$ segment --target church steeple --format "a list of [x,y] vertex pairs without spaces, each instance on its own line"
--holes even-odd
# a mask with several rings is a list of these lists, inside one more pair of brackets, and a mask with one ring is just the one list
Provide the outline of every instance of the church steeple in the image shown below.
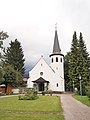
[[61,55],[61,51],[58,38],[57,30],[57,26],[55,26],[55,34],[54,38],[53,51],[51,55],[50,56],[50,57],[54,55]]
[[57,32],[57,28],[55,31],[54,43],[53,48],[53,54],[61,54],[61,50],[59,44],[58,36]]

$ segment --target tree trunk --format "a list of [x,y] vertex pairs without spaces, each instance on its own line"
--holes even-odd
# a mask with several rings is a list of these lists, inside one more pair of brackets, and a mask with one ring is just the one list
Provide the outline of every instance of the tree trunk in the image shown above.
[[5,95],[7,93],[7,89],[8,83],[6,83],[5,86]]

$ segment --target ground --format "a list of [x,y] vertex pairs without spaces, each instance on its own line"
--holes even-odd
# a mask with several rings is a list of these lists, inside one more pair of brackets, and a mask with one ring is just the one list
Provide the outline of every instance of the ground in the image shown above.
[[67,94],[63,94],[59,95],[61,96],[61,101],[64,112],[65,120],[90,120],[90,107],[87,106],[78,101],[71,96],[73,95]]

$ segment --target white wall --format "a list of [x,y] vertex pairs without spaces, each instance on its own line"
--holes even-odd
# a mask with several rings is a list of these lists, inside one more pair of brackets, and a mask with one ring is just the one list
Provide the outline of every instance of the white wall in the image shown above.
[[[27,87],[33,87],[33,82],[31,81],[34,81],[38,79],[38,78],[42,77],[47,81],[49,81],[49,90],[58,91],[64,91],[63,88],[63,82],[62,81],[63,79],[52,70],[48,65],[43,58],[42,56],[41,58],[34,68],[29,72],[29,74],[30,78],[29,78],[27,83]],[[43,75],[41,76],[40,73],[41,72],[43,72]],[[58,86],[57,88],[57,84],[58,82]],[[62,69],[60,68],[59,68],[60,70]],[[57,65],[58,67],[58,64]]]

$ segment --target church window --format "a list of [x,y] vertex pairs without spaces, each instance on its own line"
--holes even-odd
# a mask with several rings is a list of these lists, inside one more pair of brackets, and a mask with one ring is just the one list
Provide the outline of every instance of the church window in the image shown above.
[[58,87],[59,86],[57,82],[56,86]]
[[52,64],[53,62],[53,57],[52,59]]
[[40,72],[41,77],[43,74],[43,72]]
[[56,62],[58,62],[58,57],[56,57]]
[[60,58],[61,63],[62,62],[62,58]]
[[43,66],[43,64],[40,65]]

